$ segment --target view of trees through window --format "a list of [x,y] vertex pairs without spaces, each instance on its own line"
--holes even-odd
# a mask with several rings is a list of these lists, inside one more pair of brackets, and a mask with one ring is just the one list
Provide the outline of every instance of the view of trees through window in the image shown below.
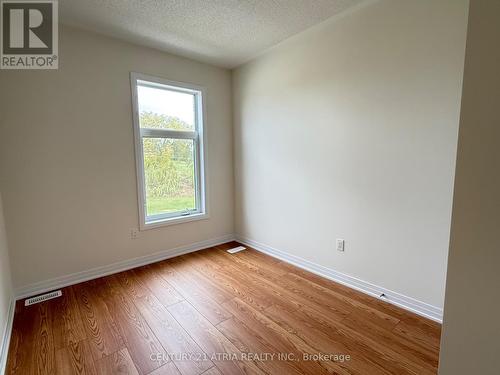
[[[144,172],[145,177],[146,211],[148,216],[173,212],[187,211],[196,209],[194,165],[195,160],[194,153],[194,141],[190,139],[156,138],[143,138]],[[193,127],[179,118],[144,110],[140,114],[140,128],[162,129],[191,131]]]

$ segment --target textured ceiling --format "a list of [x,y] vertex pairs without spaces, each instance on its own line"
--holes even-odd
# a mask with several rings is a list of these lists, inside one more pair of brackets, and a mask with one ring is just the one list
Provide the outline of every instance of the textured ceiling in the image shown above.
[[285,39],[353,6],[365,0],[59,0],[60,19],[62,23],[97,32],[224,67],[234,67],[249,60],[263,51]]

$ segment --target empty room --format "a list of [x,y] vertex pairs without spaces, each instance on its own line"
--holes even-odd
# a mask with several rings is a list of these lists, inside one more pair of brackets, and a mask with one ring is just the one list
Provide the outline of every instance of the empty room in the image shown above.
[[500,0],[0,0],[0,374],[131,374],[136,375],[331,374],[500,375]]

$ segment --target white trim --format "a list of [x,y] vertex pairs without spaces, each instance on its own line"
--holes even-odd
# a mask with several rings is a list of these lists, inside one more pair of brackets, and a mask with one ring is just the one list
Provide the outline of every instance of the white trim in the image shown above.
[[162,227],[170,225],[174,225],[188,222],[200,220],[204,220],[209,218],[209,215],[206,213],[193,212],[191,213],[187,213],[180,216],[173,216],[169,217],[165,215],[157,220],[153,219],[149,220],[144,226],[141,230],[153,229],[155,228]]
[[176,130],[158,129],[140,128],[140,133],[143,138],[160,138],[183,139],[189,139],[196,140],[199,134],[195,131],[180,131]]
[[[136,166],[139,219],[139,227],[140,231],[191,221],[209,218],[208,195],[208,167],[206,145],[207,141],[205,127],[207,126],[206,103],[207,92],[204,87],[188,83],[173,81],[139,73],[131,72],[130,75],[135,156]],[[193,139],[194,144],[195,160],[196,209],[189,219],[184,218],[185,213],[180,212],[158,215],[152,218],[147,216],[146,207],[145,181],[142,138],[163,137],[181,139]],[[137,87],[139,83],[152,87],[158,87],[170,90],[194,94],[196,100],[195,111],[195,131],[173,131],[161,129],[141,129],[139,122]]]
[[183,82],[171,80],[156,76],[140,73],[134,72],[130,72],[138,81],[142,81],[141,85],[149,86],[151,87],[162,88],[166,86],[171,90],[176,91],[188,93],[192,93],[194,91],[204,91],[205,87],[199,85]]
[[7,362],[8,352],[12,332],[13,322],[15,307],[15,299],[12,298],[10,302],[8,314],[6,323],[3,332],[1,339],[0,345],[0,374],[5,374]]
[[[279,259],[323,277],[342,284],[379,299],[381,299],[392,304],[438,322],[442,324],[443,313],[442,309],[390,290],[339,272],[304,259],[287,253],[250,239],[236,235],[236,241],[237,241],[253,248],[258,251]],[[384,298],[380,297],[383,293],[386,297]]]
[[234,240],[233,234],[220,237],[182,246],[148,255],[118,262],[112,264],[91,269],[71,274],[24,286],[16,289],[15,294],[17,300],[32,296],[86,281],[116,273],[178,256],[222,244]]

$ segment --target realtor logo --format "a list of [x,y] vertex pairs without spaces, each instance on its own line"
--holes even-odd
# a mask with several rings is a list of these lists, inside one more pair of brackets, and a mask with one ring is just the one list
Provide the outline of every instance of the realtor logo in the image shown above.
[[58,69],[58,5],[57,0],[35,1],[23,1],[1,0],[1,38],[0,69]]

